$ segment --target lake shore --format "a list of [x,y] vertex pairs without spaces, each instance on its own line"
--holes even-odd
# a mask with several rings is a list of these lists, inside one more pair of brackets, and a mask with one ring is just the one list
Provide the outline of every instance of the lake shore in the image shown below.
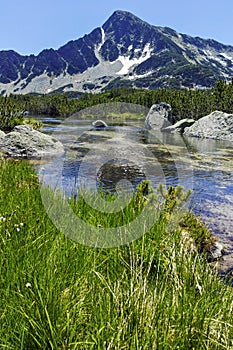
[[[85,347],[92,349],[103,348],[107,345],[112,348],[122,348],[126,344],[133,349],[139,346],[154,350],[159,343],[163,349],[180,348],[216,349],[220,347],[231,348],[233,345],[233,317],[230,311],[233,307],[233,299],[232,288],[221,281],[212,267],[207,263],[205,255],[196,249],[207,233],[202,226],[194,226],[193,218],[185,220],[186,232],[192,227],[196,233],[196,245],[184,232],[184,228],[167,231],[167,221],[171,218],[169,212],[173,202],[167,201],[167,209],[154,226],[143,237],[124,246],[108,249],[93,248],[76,243],[58,231],[49,218],[42,204],[38,177],[29,164],[25,162],[2,160],[0,170],[0,210],[1,214],[0,223],[1,234],[0,249],[2,258],[0,283],[2,297],[0,301],[1,319],[2,326],[0,332],[1,346],[30,349],[37,348],[41,349],[70,347],[74,349]],[[72,209],[88,222],[97,225],[99,218],[90,215],[90,207],[79,201],[71,201]],[[146,204],[143,192],[139,192],[135,199],[138,206]],[[113,225],[106,213],[102,218],[106,225]],[[126,220],[134,215],[129,208],[127,215],[117,220]]]

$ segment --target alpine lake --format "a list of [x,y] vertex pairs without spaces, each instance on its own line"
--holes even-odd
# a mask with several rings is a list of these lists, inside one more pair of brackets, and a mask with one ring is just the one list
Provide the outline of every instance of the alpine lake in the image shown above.
[[52,187],[62,187],[63,192],[68,196],[76,195],[79,187],[95,189],[100,185],[109,191],[114,192],[120,183],[122,190],[134,189],[144,179],[150,180],[155,189],[162,182],[166,187],[170,185],[179,185],[192,190],[192,195],[188,205],[202,220],[224,246],[226,254],[224,258],[226,267],[233,267],[233,146],[231,142],[182,136],[178,134],[164,133],[144,129],[144,118],[127,118],[127,116],[111,117],[104,119],[108,126],[104,128],[94,128],[92,124],[97,118],[91,116],[83,117],[78,116],[65,119],[45,116],[36,116],[43,124],[41,131],[45,133],[52,134],[64,144],[65,153],[55,159],[34,164],[40,175],[41,180]]

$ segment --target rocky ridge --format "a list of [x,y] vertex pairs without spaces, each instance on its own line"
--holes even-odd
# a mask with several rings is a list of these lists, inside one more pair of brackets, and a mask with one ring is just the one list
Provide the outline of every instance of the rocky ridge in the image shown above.
[[179,33],[170,28],[151,25],[130,13],[123,11],[115,11],[104,24],[83,37],[69,42],[57,50],[47,48],[37,55],[23,56],[12,50],[6,51],[0,51],[0,94],[19,93],[47,93],[55,91],[64,91],[97,92],[115,87],[129,86],[152,89],[167,87],[176,88],[189,87],[209,87],[214,85],[216,79],[223,79],[230,80],[233,74],[233,46],[224,45],[214,40],[208,40]]

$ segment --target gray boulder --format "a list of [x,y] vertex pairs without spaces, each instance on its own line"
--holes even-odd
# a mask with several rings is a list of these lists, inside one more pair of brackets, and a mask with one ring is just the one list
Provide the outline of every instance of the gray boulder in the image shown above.
[[23,158],[32,159],[37,158],[48,157],[60,154],[64,152],[63,144],[51,136],[42,133],[26,125],[21,125],[15,127],[12,132],[8,133],[2,138],[0,138],[0,153],[2,153],[4,157]]
[[196,137],[215,139],[233,141],[233,114],[228,114],[224,112],[219,111],[215,111],[210,114],[202,118],[195,122],[191,127],[185,128],[184,135]]
[[183,133],[185,128],[188,127],[189,127],[195,123],[195,120],[186,118],[179,121],[172,125],[161,129],[161,131],[165,132],[176,133]]
[[100,120],[97,120],[93,122],[92,125],[96,128],[104,128],[108,126],[104,121]]
[[175,120],[174,116],[172,114],[172,110],[170,105],[164,102],[160,102],[162,103],[152,105],[145,120],[145,128],[148,129],[153,129],[160,130],[173,124],[174,124]]

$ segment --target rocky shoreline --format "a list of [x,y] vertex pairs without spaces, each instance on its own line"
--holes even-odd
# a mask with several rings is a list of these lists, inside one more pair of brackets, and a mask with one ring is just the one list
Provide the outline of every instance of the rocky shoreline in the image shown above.
[[10,132],[6,134],[2,131],[0,131],[0,153],[3,157],[10,158],[18,158],[35,159],[39,159],[53,156],[64,153],[64,148],[61,142],[57,140],[53,137],[40,132],[27,125],[18,125]]
[[[185,118],[181,120],[176,120],[176,117],[173,115],[171,106],[164,102],[161,103],[152,105],[152,106],[145,120],[145,128],[168,133],[178,133],[185,136],[228,141],[233,141],[233,114],[229,114],[219,111],[215,111],[208,115],[201,118],[197,121],[190,118]],[[57,140],[53,137],[35,130],[29,125],[18,125],[10,132],[6,134],[6,133],[0,130],[0,154],[4,157],[22,158],[31,159],[39,159],[43,157],[49,157],[60,154],[64,152],[64,148],[61,142]],[[108,126],[103,120],[97,120],[92,125],[96,128],[102,128]]]
[[[165,103],[160,103],[160,104],[152,106],[145,120],[145,128],[148,129],[157,130],[164,133],[178,133],[188,137],[204,138],[209,139],[233,141],[233,115],[218,111],[214,111],[209,115],[199,119],[198,122],[187,118],[177,121],[175,117],[173,116],[171,106]],[[31,126],[24,125],[20,125],[15,127],[12,131],[7,134],[0,130],[0,153],[3,157],[14,158],[37,159],[52,157],[64,153],[64,148],[62,143],[53,137],[33,129]],[[224,245],[217,243],[217,245],[213,247],[210,260],[218,260],[222,258],[226,250]],[[94,128],[105,127],[108,125],[100,120],[98,120],[92,124]]]
[[[145,128],[150,130],[151,129],[155,131],[171,133],[178,133],[187,137],[203,138],[207,139],[229,141],[233,142],[233,114],[229,114],[221,111],[215,111],[201,118],[197,121],[187,118],[177,121],[172,114],[172,110],[170,105],[165,103],[161,103],[152,106],[145,120]],[[233,269],[232,265],[233,257],[233,250],[228,241],[217,240],[210,251],[209,258],[212,262],[220,275],[226,276],[227,275],[232,274]]]
[[178,133],[184,134],[185,136],[211,139],[229,141],[233,141],[233,114],[229,114],[221,111],[214,111],[208,115],[201,118],[197,121],[187,118],[180,120],[176,120],[175,116],[173,116],[171,106],[168,104],[163,102],[152,106],[146,118],[145,123],[145,128],[149,129],[158,130],[163,132]]

